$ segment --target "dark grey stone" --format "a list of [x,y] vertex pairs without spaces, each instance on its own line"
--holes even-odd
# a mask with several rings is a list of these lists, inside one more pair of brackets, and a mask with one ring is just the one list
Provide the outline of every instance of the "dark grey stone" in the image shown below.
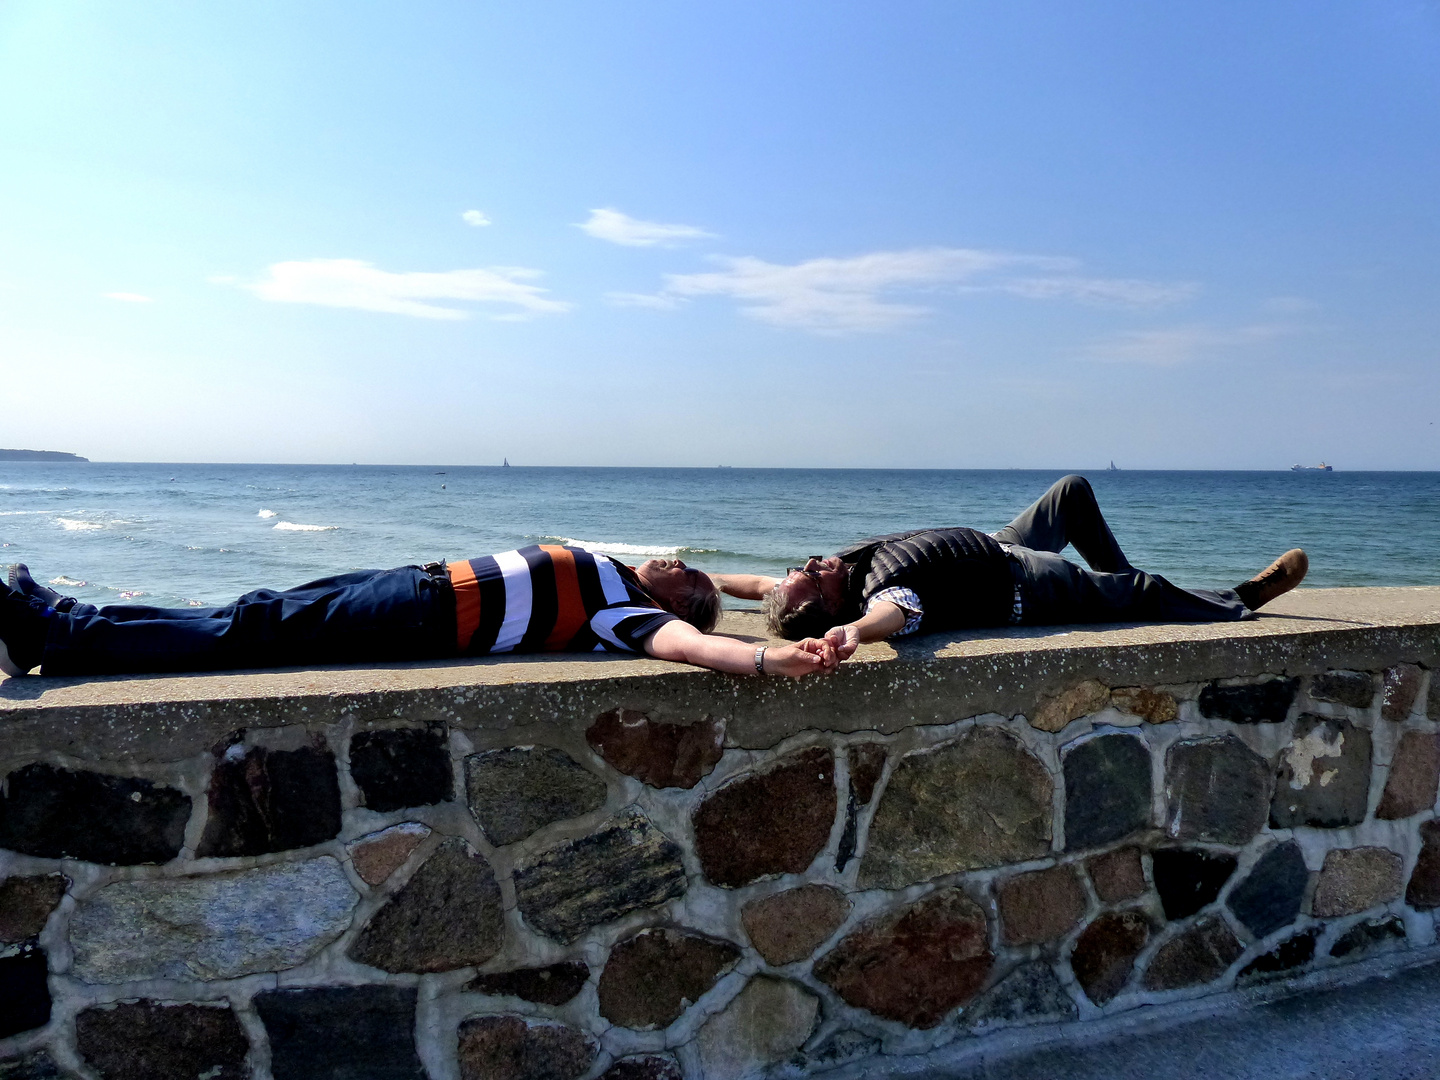
[[464,987],[466,991],[494,995],[510,996],[545,1005],[559,1006],[573,999],[583,988],[589,977],[589,968],[583,961],[557,963],[545,966],[479,974]]
[[362,793],[364,805],[380,813],[440,803],[453,798],[453,777],[446,735],[443,728],[426,729],[402,729],[360,732],[351,739],[349,754],[350,774]]
[[1191,849],[1165,848],[1152,852],[1152,870],[1154,882],[1167,919],[1173,921],[1186,918],[1213,902],[1237,865],[1236,856]]
[[639,809],[631,806],[590,835],[552,847],[516,867],[514,875],[518,907],[528,924],[543,934],[569,944],[591,928],[613,920],[629,912],[658,905],[684,894],[688,885],[680,848],[656,829]]
[[809,1070],[828,1068],[850,1061],[872,1056],[880,1052],[881,1040],[855,1030],[842,1030],[829,1037],[811,1051],[798,1051],[788,1062],[793,1066]]
[[1068,851],[1106,845],[1149,826],[1153,794],[1150,752],[1139,738],[1114,733],[1081,741],[1064,753],[1063,766],[1066,793],[1065,844]]
[[1000,1024],[1029,1023],[1075,1019],[1079,1010],[1049,963],[1042,960],[1025,964],[1015,969],[982,996],[973,1007],[966,1011],[965,1018],[977,1031]]
[[62,1072],[48,1052],[39,1050],[22,1056],[0,1060],[0,1080],[61,1080],[74,1075],[68,1072]]
[[483,856],[470,850],[464,840],[456,838],[442,843],[409,880],[365,925],[347,953],[354,960],[390,972],[438,972],[484,963],[499,952],[505,933],[500,889],[490,865]]
[[27,943],[12,950],[10,955],[0,957],[0,1039],[43,1026],[50,1021],[51,999],[48,987],[47,956],[35,943]]
[[1292,840],[1274,846],[1263,854],[1243,881],[1232,890],[1226,904],[1239,921],[1259,939],[1290,923],[1299,915],[1309,877],[1309,872],[1299,845]]
[[1371,673],[1350,671],[1332,671],[1312,676],[1308,692],[1311,700],[1329,702],[1357,708],[1368,708],[1373,703],[1375,692],[1375,678]]
[[1270,814],[1271,828],[1293,828],[1301,825],[1330,828],[1360,824],[1366,815],[1371,772],[1371,733],[1348,722],[1305,714],[1297,720],[1293,739],[1281,753]]
[[142,779],[65,769],[35,762],[9,774],[0,803],[0,847],[40,858],[68,858],[100,864],[125,865],[167,862],[179,854],[191,808],[191,799],[177,790]]
[[683,1080],[683,1073],[677,1061],[669,1054],[642,1054],[617,1060],[600,1076],[599,1080]]
[[547,824],[592,812],[605,804],[607,784],[557,748],[529,747],[490,751],[469,756],[465,760],[468,803],[471,810],[490,842],[499,846],[519,841]]
[[254,1003],[269,1036],[274,1080],[426,1080],[426,1073],[417,1054],[414,1039],[416,989],[389,986],[269,990],[256,995]]
[[340,792],[334,755],[321,745],[276,752],[264,747],[245,748],[238,742],[219,750],[208,789],[209,817],[196,854],[201,857],[251,856],[312,846],[337,837],[341,824]]
[[1283,722],[1298,691],[1299,678],[1275,678],[1259,682],[1233,686],[1222,686],[1212,683],[1202,689],[1198,703],[1202,715],[1210,719],[1217,719],[1246,724]]
[[1407,935],[1403,921],[1399,916],[1391,915],[1384,918],[1358,923],[1341,936],[1330,949],[1330,955],[1338,959],[1353,955],[1357,957],[1378,951],[1386,946],[1405,942]]
[[1241,845],[1251,840],[1265,823],[1270,802],[1272,772],[1268,763],[1233,736],[1175,743],[1166,754],[1167,828],[1175,838]]
[[1312,927],[1283,941],[1273,949],[1242,968],[1237,977],[1241,983],[1265,980],[1295,970],[1309,964],[1314,957],[1316,949],[1316,941],[1321,931],[1321,927]]
[[76,1044],[87,1065],[104,1080],[221,1080],[247,1080],[250,1071],[245,1067],[250,1044],[236,1016],[228,1006],[159,1003],[154,1001],[137,1001],[86,1009],[76,1016]]
[[1145,972],[1143,981],[1145,988],[1154,991],[1173,990],[1211,982],[1220,977],[1230,965],[1243,954],[1244,948],[1224,921],[1215,915],[1201,920],[1177,937],[1167,942],[1158,949]]

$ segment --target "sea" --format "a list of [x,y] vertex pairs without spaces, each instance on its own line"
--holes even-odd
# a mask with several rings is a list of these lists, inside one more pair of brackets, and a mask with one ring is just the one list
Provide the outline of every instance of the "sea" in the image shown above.
[[1232,586],[1290,547],[1305,547],[1311,558],[1310,586],[1440,585],[1440,472],[1266,472],[1082,470],[833,470],[717,468],[619,468],[0,462],[0,561],[28,563],[36,578],[93,604],[132,603],[174,607],[222,604],[255,587],[284,588],[342,571],[473,557],[534,543],[580,542],[634,564],[651,557],[676,557],[705,570],[777,574],[811,554],[824,555],[866,536],[926,526],[961,525],[996,531],[1067,471],[1087,475],[1120,543],[1134,564],[1187,586]]

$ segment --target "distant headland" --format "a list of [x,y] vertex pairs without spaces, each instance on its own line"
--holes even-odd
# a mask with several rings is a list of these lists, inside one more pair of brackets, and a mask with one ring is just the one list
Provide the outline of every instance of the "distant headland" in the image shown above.
[[68,452],[41,450],[13,449],[0,449],[0,461],[54,461],[87,462],[90,459]]

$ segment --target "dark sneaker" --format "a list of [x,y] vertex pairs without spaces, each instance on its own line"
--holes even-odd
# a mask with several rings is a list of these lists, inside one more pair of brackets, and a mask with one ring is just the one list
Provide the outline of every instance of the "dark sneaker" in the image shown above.
[[1304,578],[1308,570],[1308,558],[1302,549],[1296,548],[1286,552],[1256,576],[1236,587],[1235,591],[1247,608],[1254,611],[1297,586]]
[[36,597],[44,601],[46,605],[62,612],[69,611],[77,601],[74,597],[66,597],[55,591],[36,582],[30,573],[25,563],[15,563],[8,567],[8,584],[10,589],[29,597]]
[[0,671],[9,676],[24,675],[41,663],[51,618],[55,617],[54,610],[37,598],[32,598],[0,585]]

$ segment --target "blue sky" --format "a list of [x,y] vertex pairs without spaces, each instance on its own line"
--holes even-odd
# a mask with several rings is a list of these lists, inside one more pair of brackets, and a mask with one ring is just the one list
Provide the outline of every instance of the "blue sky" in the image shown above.
[[1440,2],[969,3],[119,4],[2,0],[0,12],[0,445],[57,448],[109,460],[690,465],[1099,468],[1274,468],[1326,459],[1343,468],[1440,468]]

